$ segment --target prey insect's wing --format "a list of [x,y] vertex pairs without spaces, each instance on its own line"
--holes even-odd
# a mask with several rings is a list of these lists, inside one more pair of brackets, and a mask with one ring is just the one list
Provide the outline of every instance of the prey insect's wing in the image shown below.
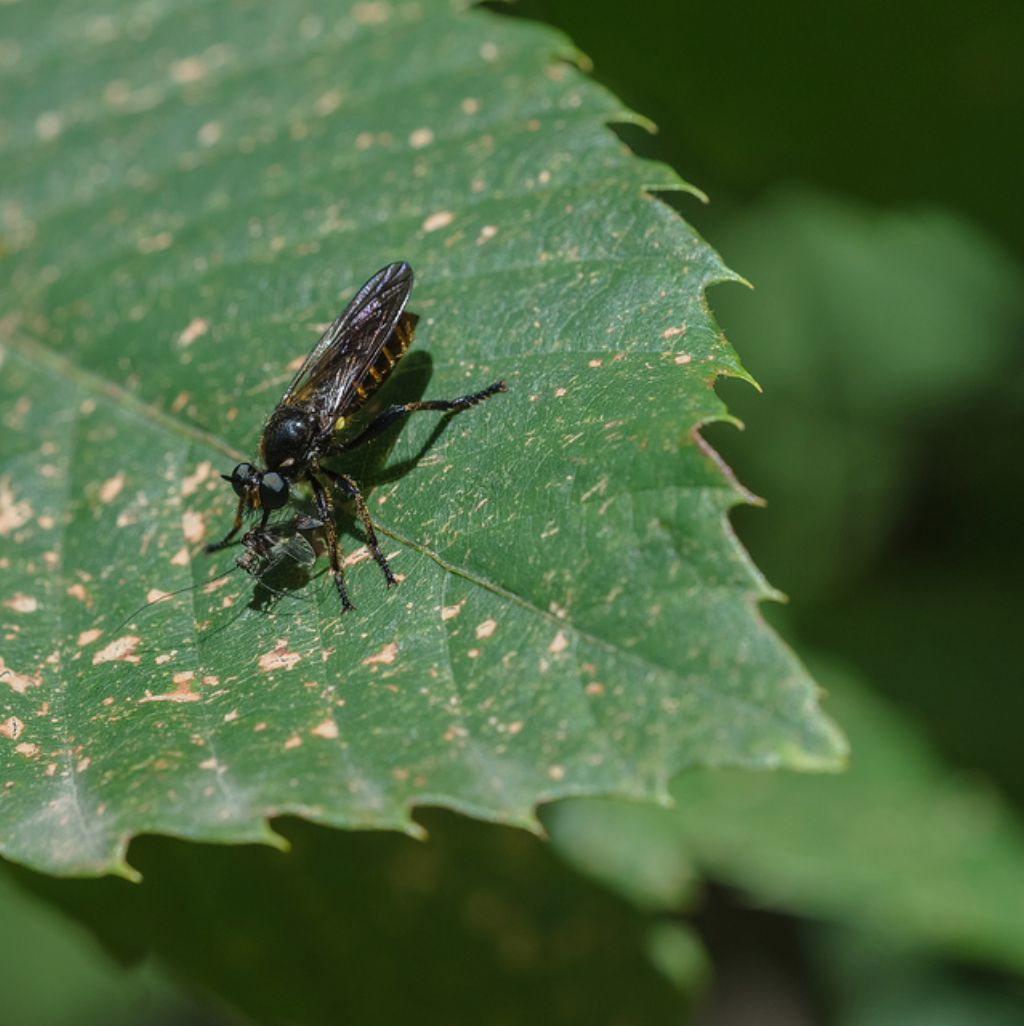
[[308,568],[314,565],[317,558],[315,550],[308,540],[301,535],[295,534],[278,543],[273,552],[271,557],[273,561],[271,565],[277,565],[285,556],[289,557],[302,566]]
[[314,410],[324,429],[332,429],[357,384],[373,364],[401,318],[413,285],[413,271],[407,263],[395,262],[383,268],[370,278],[340,315],[329,327],[302,365],[282,398],[280,405],[302,405]]

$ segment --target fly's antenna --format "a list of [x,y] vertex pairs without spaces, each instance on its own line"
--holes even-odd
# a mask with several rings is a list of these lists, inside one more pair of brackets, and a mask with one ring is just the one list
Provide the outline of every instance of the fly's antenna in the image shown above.
[[180,588],[168,593],[163,594],[139,607],[110,632],[117,632],[136,617],[142,611],[169,598],[206,586],[224,578],[239,568],[234,566],[205,582],[201,582]]

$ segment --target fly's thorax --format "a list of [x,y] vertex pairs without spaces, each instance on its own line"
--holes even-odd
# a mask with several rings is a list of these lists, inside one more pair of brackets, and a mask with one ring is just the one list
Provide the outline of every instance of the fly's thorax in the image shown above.
[[276,409],[265,427],[260,446],[261,453],[268,469],[277,470],[303,466],[311,460],[313,447],[317,432],[317,423],[307,410],[297,407],[283,406]]

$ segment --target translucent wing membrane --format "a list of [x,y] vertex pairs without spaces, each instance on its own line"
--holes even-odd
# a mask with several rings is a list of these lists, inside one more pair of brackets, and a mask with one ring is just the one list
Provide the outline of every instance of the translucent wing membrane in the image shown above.
[[356,390],[375,363],[400,322],[411,340],[411,319],[402,316],[413,285],[412,268],[406,262],[396,262],[385,267],[372,276],[345,309],[326,331],[300,368],[279,405],[304,407],[314,410],[324,429],[331,428],[339,416],[363,399]]

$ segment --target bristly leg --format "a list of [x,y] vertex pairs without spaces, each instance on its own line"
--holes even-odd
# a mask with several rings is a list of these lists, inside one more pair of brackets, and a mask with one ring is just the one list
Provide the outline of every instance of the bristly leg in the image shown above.
[[349,598],[344,583],[341,556],[330,500],[324,486],[312,473],[308,476],[314,495],[319,517],[323,522],[326,537],[329,559],[339,597],[343,608],[343,612],[355,608]]
[[397,581],[380,547],[366,503],[356,482],[349,476],[321,467],[320,471],[326,475],[342,492],[346,498],[354,502],[357,514],[363,526],[366,537],[367,546],[385,576],[388,588],[395,585]]
[[452,413],[457,413],[476,405],[496,394],[507,391],[504,380],[493,383],[480,391],[460,396],[452,400],[436,400],[413,402],[392,406],[385,410],[354,438],[336,445],[335,451],[344,452],[355,448],[369,441],[410,413],[420,411],[438,411]]

